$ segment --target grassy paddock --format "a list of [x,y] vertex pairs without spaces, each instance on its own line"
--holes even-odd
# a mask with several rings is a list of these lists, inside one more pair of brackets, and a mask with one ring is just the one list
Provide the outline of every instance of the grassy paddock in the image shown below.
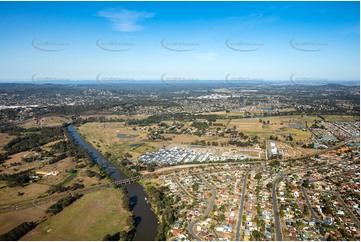
[[356,121],[360,119],[360,117],[356,116],[348,116],[332,115],[322,115],[322,117],[324,117],[326,121],[333,122],[352,122]]
[[127,221],[131,213],[122,207],[121,202],[123,195],[119,190],[112,188],[108,188],[87,194],[59,213],[53,216],[39,225],[20,240],[38,240],[42,241],[46,240],[50,241],[59,240],[65,240],[69,241],[73,240],[102,240],[104,236],[108,233],[112,235],[123,230],[128,230]]
[[4,146],[14,138],[16,137],[11,135],[10,135],[6,133],[0,133],[0,153],[4,151],[3,148]]
[[40,119],[33,119],[29,120],[22,124],[20,126],[24,128],[44,127],[49,127],[60,126],[64,123],[71,122],[71,119],[67,117],[55,116],[51,116],[47,117],[44,117]]

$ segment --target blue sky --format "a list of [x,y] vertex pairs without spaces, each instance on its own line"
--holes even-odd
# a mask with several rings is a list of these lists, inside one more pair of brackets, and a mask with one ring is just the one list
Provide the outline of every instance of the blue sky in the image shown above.
[[172,79],[211,80],[223,80],[227,77],[236,80],[288,80],[292,79],[305,80],[359,80],[360,50],[359,2],[0,2],[0,81],[75,80],[148,80]]

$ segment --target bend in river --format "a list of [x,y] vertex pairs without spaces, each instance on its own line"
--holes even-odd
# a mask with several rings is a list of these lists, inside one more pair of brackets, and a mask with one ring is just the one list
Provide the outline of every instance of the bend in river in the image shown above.
[[[133,183],[125,186],[124,187],[128,193],[130,199],[132,211],[135,217],[136,230],[136,234],[133,240],[140,241],[150,241],[154,240],[157,233],[158,222],[157,218],[152,210],[150,206],[146,201],[146,193],[141,185],[137,183]],[[94,148],[90,145],[78,134],[73,125],[68,125],[67,128],[68,132],[77,143],[84,148],[94,161],[101,166],[103,170],[107,172],[114,180],[121,180],[129,178],[121,172],[114,164],[110,162],[104,157]]]

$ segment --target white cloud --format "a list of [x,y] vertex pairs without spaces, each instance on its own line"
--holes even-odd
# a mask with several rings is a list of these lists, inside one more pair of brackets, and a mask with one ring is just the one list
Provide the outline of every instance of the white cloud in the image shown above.
[[235,16],[229,17],[226,19],[234,21],[236,20],[241,21],[245,21],[259,19],[263,17],[263,14],[261,13],[253,13],[243,16]]
[[234,25],[241,28],[253,28],[258,25],[262,24],[266,24],[278,21],[279,20],[279,16],[275,15],[265,15],[262,13],[253,13],[246,15],[242,16],[238,16],[228,17],[226,20],[228,21],[227,26],[234,26]]
[[339,35],[356,35],[354,34],[359,35],[360,33],[360,28],[359,24],[350,24],[352,25],[348,25],[344,26],[336,31],[336,34]]
[[102,10],[98,12],[98,15],[107,19],[111,22],[113,26],[117,31],[126,32],[134,32],[139,31],[143,29],[143,26],[139,23],[141,22],[148,18],[152,18],[157,14],[144,11],[138,11],[123,9],[109,9],[107,10]]
[[206,53],[202,53],[198,54],[194,57],[196,57],[196,59],[204,61],[211,61],[216,60],[216,58],[218,55],[216,53],[212,52],[208,52]]

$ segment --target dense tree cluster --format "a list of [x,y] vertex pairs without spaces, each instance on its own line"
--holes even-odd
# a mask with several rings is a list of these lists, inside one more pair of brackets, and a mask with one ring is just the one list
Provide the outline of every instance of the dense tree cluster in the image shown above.
[[29,133],[29,129],[27,134],[23,135],[20,136],[12,140],[4,146],[4,148],[8,153],[9,155],[24,151],[29,150],[33,148],[38,147],[47,143],[63,138],[63,129],[60,127],[46,127],[48,128],[43,128],[37,131],[36,131]]
[[191,126],[197,128],[199,130],[204,130],[208,129],[209,125],[207,122],[202,122],[194,121]]
[[170,193],[169,192],[167,187],[160,187],[158,188],[154,186],[150,185],[148,186],[147,187],[147,193],[149,197],[151,204],[155,206],[157,212],[162,215],[162,220],[159,225],[158,228],[158,233],[156,237],[156,240],[166,240],[166,235],[167,233],[170,229],[172,224],[175,222],[177,214],[177,210],[172,207],[173,203],[173,199],[168,196],[165,195]]
[[157,131],[153,131],[155,130],[151,131],[147,134],[148,139],[151,140],[172,140],[172,138],[170,137],[166,137],[161,134],[165,132],[161,130]]
[[19,126],[18,126],[11,124],[4,124],[6,125],[1,125],[0,128],[0,132],[3,133],[7,133],[11,135],[17,135],[27,131],[26,129]]
[[276,135],[272,135],[268,138],[271,140],[275,140],[278,141],[279,140],[277,136]]
[[274,161],[269,162],[269,164],[271,167],[280,166],[280,161],[276,160],[272,160]]
[[66,158],[68,156],[64,153],[62,154],[61,154],[55,157],[50,159],[48,162],[49,164],[53,164],[61,160]]
[[205,140],[197,140],[193,141],[189,144],[194,145],[210,146],[217,146],[220,144],[216,141],[210,141],[206,142]]
[[54,153],[66,153],[68,157],[69,156],[73,156],[77,159],[85,158],[89,164],[95,163],[94,162],[84,149],[76,143],[67,131],[68,130],[64,129],[65,135],[67,139],[66,141],[61,141],[51,146],[53,154]]
[[7,153],[9,152],[4,152],[6,153],[0,153],[0,164],[4,163],[5,160],[8,159],[9,154]]
[[251,146],[253,145],[253,141],[249,140],[245,141],[235,140],[230,140],[229,142],[228,140],[228,145],[234,145],[238,147],[244,147]]
[[11,187],[20,186],[24,186],[28,184],[32,179],[31,178],[34,174],[34,169],[30,169],[28,170],[13,174],[1,174],[0,176],[0,180],[6,181],[8,186]]
[[56,185],[51,188],[47,191],[50,195],[51,194],[58,192],[59,193],[66,191],[75,191],[75,190],[84,188],[84,185],[79,183],[76,183],[70,186],[64,187],[60,185]]

